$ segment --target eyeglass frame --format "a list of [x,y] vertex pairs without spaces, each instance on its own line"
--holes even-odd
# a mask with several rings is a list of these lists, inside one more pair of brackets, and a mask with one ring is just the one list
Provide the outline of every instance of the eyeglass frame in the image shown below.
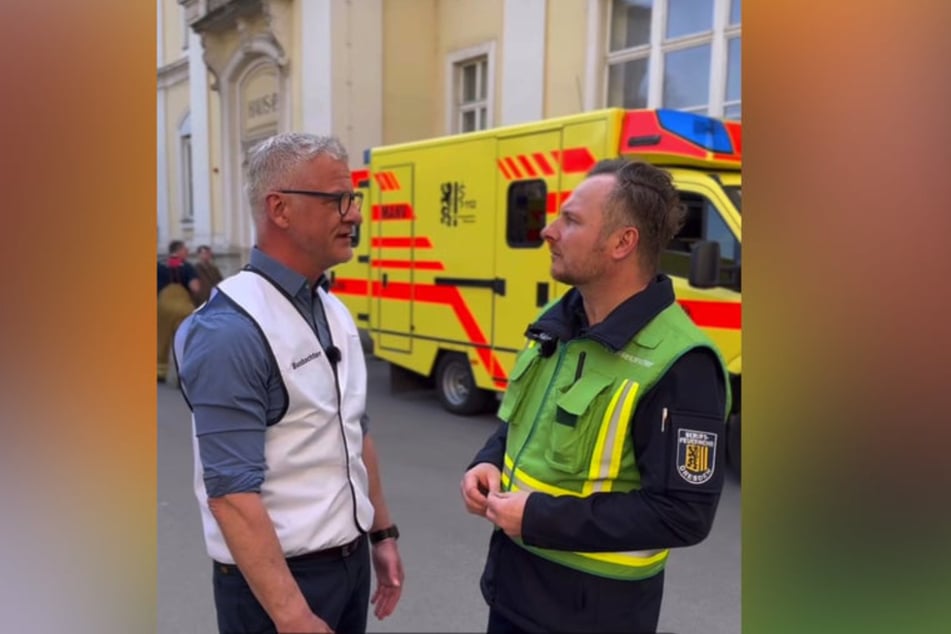
[[[337,201],[338,211],[341,218],[345,217],[355,203],[358,210],[362,207],[364,196],[363,192],[347,191],[336,193],[308,190],[286,189],[275,190],[275,192],[285,194],[296,194],[320,198]],[[346,207],[342,206],[345,197],[349,197],[350,201]]]

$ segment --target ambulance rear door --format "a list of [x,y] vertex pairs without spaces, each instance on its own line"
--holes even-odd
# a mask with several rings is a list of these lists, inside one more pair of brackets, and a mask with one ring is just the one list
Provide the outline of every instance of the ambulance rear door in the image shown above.
[[497,386],[502,387],[514,362],[515,355],[524,345],[526,328],[535,318],[543,306],[556,297],[555,281],[550,278],[550,254],[541,236],[541,231],[557,209],[560,180],[559,158],[561,149],[561,129],[556,129],[500,138],[498,145],[497,227],[493,244],[495,255],[495,277],[498,281],[494,301],[492,342],[495,356],[501,363],[505,374],[496,372],[493,378]]
[[371,275],[377,302],[374,328],[378,334],[377,344],[380,348],[401,352],[411,352],[412,299],[414,294],[413,254],[411,247],[411,240],[415,230],[415,211],[413,203],[414,179],[414,167],[412,163],[375,165],[373,176],[379,196],[371,208],[373,230],[371,240]]

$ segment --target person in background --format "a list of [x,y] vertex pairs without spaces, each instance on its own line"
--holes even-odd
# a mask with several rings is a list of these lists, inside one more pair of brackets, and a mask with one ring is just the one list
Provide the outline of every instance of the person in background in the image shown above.
[[[322,286],[325,271],[352,258],[351,236],[360,222],[361,193],[353,191],[347,154],[337,138],[285,132],[261,142],[250,151],[248,162],[248,195],[258,242],[251,252],[249,266],[219,283],[216,293],[181,326],[174,345],[182,392],[192,412],[194,434],[195,490],[201,511],[206,547],[211,560],[218,627],[221,632],[365,632],[370,602],[380,620],[391,614],[401,596],[404,574],[396,539],[400,536],[384,498],[378,457],[366,414],[367,375],[357,327],[345,306]],[[378,584],[370,597],[371,564]]]
[[195,266],[196,271],[201,284],[201,288],[195,297],[196,303],[200,305],[207,301],[210,297],[211,291],[223,278],[221,272],[214,262],[214,255],[209,245],[202,245],[197,248],[198,261]]
[[193,298],[201,291],[201,283],[195,268],[187,261],[188,249],[182,240],[174,240],[169,243],[167,259],[158,262],[157,329],[157,382],[166,382],[171,344],[175,332],[181,322],[194,308]]
[[658,272],[661,253],[683,222],[684,211],[667,172],[644,163],[615,160],[598,164],[566,200],[558,216],[541,231],[551,253],[551,277],[573,288],[543,311],[526,332],[528,344],[517,357],[498,415],[502,422],[464,474],[460,487],[466,510],[495,524],[480,585],[489,608],[488,632],[656,632],[663,592],[664,570],[670,548],[690,546],[704,540],[711,528],[723,484],[723,432],[730,401],[726,369],[714,345],[691,321],[675,300],[671,278]]

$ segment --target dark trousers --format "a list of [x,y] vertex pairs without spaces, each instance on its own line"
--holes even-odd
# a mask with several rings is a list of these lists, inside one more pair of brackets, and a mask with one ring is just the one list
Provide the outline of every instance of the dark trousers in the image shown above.
[[[370,584],[369,548],[364,538],[361,544],[350,556],[329,560],[288,561],[289,567],[312,611],[329,625],[337,634],[360,633],[366,632]],[[255,597],[238,567],[215,564],[213,575],[214,594],[219,632],[223,634],[276,634],[275,625]]]
[[524,630],[513,623],[506,618],[495,609],[490,609],[487,627],[487,634],[522,634],[528,632],[528,630]]
[[[486,634],[528,634],[543,633],[547,631],[543,629],[525,629],[514,623],[500,613],[498,610],[490,608],[487,627]],[[648,634],[656,632],[656,629],[642,630],[629,629],[629,627],[638,627],[634,624],[615,631],[630,634]],[[608,634],[615,634],[611,630]]]
[[649,578],[636,581],[622,581],[587,574],[545,559],[516,544],[500,530],[495,530],[491,539],[488,557],[481,581],[481,590],[490,610],[488,628],[489,634],[506,634],[522,632],[569,632],[577,634],[584,632],[609,633],[621,632],[643,634],[656,633],[662,599],[664,575],[663,571]]

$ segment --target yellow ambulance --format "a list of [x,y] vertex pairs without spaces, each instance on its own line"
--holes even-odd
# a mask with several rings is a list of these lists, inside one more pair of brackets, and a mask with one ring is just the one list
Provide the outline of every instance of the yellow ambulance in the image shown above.
[[395,373],[430,379],[447,411],[471,415],[495,406],[497,392],[504,390],[517,352],[525,343],[524,332],[543,307],[568,289],[550,277],[550,256],[539,233],[599,159],[625,157],[649,162],[669,170],[688,212],[686,223],[662,257],[662,269],[672,277],[679,303],[719,346],[731,374],[734,407],[727,436],[728,460],[739,468],[741,350],[741,124],[673,110],[625,110],[616,108],[416,142],[373,148],[365,154],[367,168],[353,172],[354,185],[365,193],[362,224],[352,260],[331,270],[332,291],[350,307],[358,326],[370,336],[374,355],[390,363]]

